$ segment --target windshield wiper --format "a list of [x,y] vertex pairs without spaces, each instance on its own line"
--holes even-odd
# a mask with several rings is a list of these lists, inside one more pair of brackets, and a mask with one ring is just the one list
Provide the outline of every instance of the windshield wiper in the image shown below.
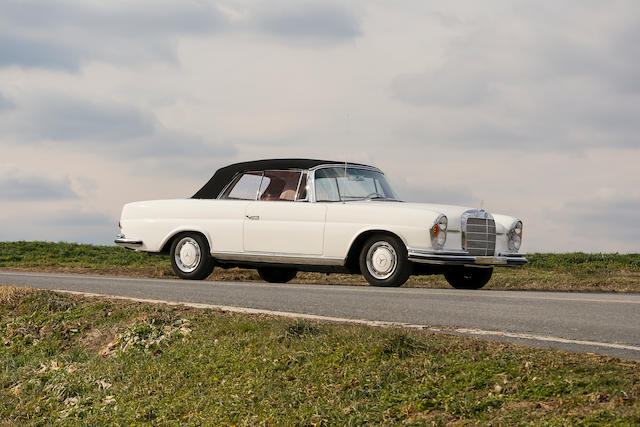
[[380,195],[375,195],[377,196],[367,197],[361,200],[372,200],[391,201],[399,201],[399,200],[387,197]]
[[400,202],[401,200],[391,198],[380,195],[376,195],[374,196],[365,197],[349,196],[343,196],[342,201],[346,202],[349,201],[367,201],[371,200],[390,201],[395,201]]

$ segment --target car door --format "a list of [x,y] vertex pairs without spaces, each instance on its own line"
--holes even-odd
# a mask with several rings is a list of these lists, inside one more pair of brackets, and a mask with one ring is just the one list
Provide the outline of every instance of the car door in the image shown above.
[[235,176],[219,199],[205,201],[207,209],[205,217],[209,218],[208,228],[212,238],[211,247],[212,253],[224,253],[231,252],[240,254],[243,250],[244,221],[247,206],[256,199],[262,178],[262,171],[251,171],[241,173]]
[[326,208],[325,204],[310,203],[306,201],[306,175],[300,171],[265,171],[260,188],[258,200],[247,205],[244,223],[244,251],[277,254],[304,255],[322,255],[323,249],[324,231]]

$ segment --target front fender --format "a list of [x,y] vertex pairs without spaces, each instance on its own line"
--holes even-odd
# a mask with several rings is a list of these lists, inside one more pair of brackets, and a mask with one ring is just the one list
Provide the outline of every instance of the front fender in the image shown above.
[[372,205],[363,203],[361,204],[342,204],[329,207],[325,226],[324,255],[334,257],[346,258],[354,242],[364,233],[369,234],[373,232],[387,232],[398,236],[407,247],[431,248],[431,241],[429,231],[431,226],[441,213],[420,209],[403,208],[402,205],[396,206],[389,206],[380,204]]

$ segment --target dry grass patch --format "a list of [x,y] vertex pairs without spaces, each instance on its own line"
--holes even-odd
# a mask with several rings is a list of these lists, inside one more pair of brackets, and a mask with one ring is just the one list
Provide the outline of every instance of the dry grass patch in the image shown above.
[[8,306],[18,301],[28,294],[34,291],[28,288],[21,288],[10,286],[0,286],[0,305],[6,305]]

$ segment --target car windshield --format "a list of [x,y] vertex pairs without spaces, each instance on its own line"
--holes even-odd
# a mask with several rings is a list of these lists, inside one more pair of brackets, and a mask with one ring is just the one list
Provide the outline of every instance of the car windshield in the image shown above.
[[323,168],[316,171],[315,176],[315,185],[316,201],[343,201],[366,200],[390,200],[397,201],[398,197],[389,184],[384,175],[380,172],[372,170],[355,168],[331,167],[333,168]]

